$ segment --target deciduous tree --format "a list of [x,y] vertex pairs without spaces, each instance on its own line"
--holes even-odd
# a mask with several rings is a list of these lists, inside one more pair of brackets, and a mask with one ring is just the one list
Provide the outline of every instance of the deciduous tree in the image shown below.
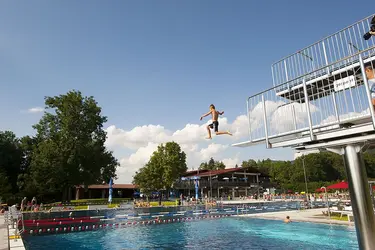
[[148,163],[135,174],[133,181],[140,189],[146,192],[168,190],[172,187],[176,180],[180,178],[182,174],[187,171],[186,158],[185,152],[183,152],[178,144],[174,142],[167,142],[164,146],[164,144],[159,145],[157,150],[152,154]]
[[14,133],[10,131],[6,131],[2,132],[0,130],[0,169],[2,173],[6,176],[7,182],[11,188],[13,193],[18,193],[17,180],[18,176],[20,172],[23,159],[23,155],[19,140]]
[[116,177],[115,171],[118,163],[114,156],[105,148],[106,133],[103,128],[103,123],[107,122],[107,118],[101,114],[101,109],[96,102],[93,97],[85,97],[78,91],[71,91],[63,95],[45,98],[45,102],[46,110],[39,123],[34,126],[37,132],[36,139],[38,142],[33,152],[31,164],[30,176],[37,187],[39,192],[43,193],[56,192],[63,192],[63,200],[70,199],[70,188],[76,185],[82,184],[86,186],[92,184],[107,182],[110,177]]
[[207,162],[202,162],[200,165],[199,170],[214,170],[225,169],[226,167],[226,166],[223,162],[219,161],[216,161],[211,157],[209,161]]

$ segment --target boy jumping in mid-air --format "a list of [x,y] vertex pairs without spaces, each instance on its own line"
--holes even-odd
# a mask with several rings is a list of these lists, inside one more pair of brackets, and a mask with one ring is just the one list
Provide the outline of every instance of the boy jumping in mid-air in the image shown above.
[[224,114],[224,111],[220,112],[216,110],[214,105],[212,103],[209,108],[210,108],[210,111],[199,118],[202,120],[204,116],[205,117],[211,114],[212,116],[212,123],[207,126],[208,135],[207,139],[212,139],[210,129],[214,129],[216,135],[221,135],[225,134],[232,135],[229,131],[226,132],[218,131],[218,127],[219,125],[218,120],[218,116]]

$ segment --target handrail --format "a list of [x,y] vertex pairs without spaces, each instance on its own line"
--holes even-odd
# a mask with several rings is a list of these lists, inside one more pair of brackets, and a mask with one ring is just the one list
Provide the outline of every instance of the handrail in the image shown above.
[[7,234],[7,240],[8,250],[10,250],[10,241],[9,226],[9,217],[8,212],[9,211],[5,212],[4,217],[4,221],[6,226]]
[[353,58],[361,54],[369,51],[375,49],[375,44],[374,46],[358,52],[354,54],[343,58],[339,60],[329,64],[322,66],[322,67],[305,74],[293,79],[283,83],[277,85],[265,90],[251,96],[249,96],[247,100],[251,100],[250,99],[260,95],[278,88],[284,85],[288,85],[288,84],[297,80],[298,79],[300,79],[317,72],[323,70],[321,69],[327,68],[334,65],[349,59],[349,58]]
[[272,63],[272,65],[276,64],[300,52],[302,52],[307,49],[325,40],[338,34],[343,31],[348,29],[356,25],[361,22],[365,21],[365,20],[370,18],[374,16],[374,14],[372,14],[356,22],[355,23],[348,26],[330,35],[326,36],[318,41],[299,50],[294,53],[291,54],[279,60]]

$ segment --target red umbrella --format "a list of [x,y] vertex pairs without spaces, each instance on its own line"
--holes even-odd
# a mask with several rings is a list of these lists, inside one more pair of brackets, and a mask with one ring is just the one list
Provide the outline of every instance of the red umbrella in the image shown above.
[[327,189],[348,189],[348,182],[343,181],[329,186],[328,185]]
[[316,192],[323,192],[325,190],[321,188],[319,188],[314,191]]

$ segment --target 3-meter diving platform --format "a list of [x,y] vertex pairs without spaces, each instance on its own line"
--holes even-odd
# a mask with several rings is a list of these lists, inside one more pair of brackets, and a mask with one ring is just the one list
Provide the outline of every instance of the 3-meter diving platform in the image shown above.
[[366,41],[362,36],[370,29],[373,14],[299,51],[276,62],[271,67],[273,83],[273,87],[260,93],[250,96],[247,101],[249,140],[232,145],[238,147],[247,147],[260,144],[265,144],[267,148],[290,147],[300,152],[313,149],[328,150],[345,156],[345,161],[359,245],[360,249],[372,249],[375,245],[375,219],[365,170],[361,153],[375,144],[375,115],[367,77],[364,68],[371,64],[375,70],[375,35]]

